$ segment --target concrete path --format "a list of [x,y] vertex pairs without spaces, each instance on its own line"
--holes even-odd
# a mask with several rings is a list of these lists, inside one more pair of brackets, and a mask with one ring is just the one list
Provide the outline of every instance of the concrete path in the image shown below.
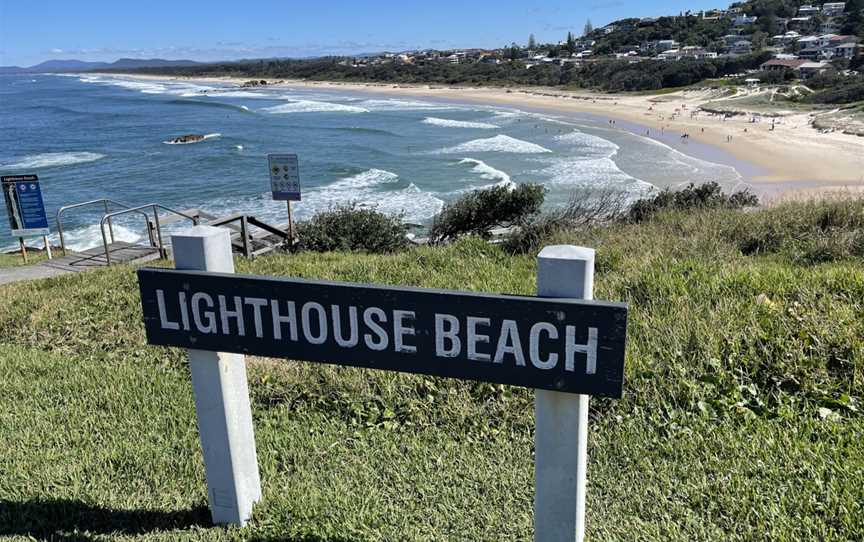
[[0,269],[0,285],[9,283],[55,277],[72,272],[46,266],[39,264],[21,266]]
[[[107,265],[104,248],[98,247],[44,261],[37,264],[6,268],[0,268],[0,284],[49,278],[71,273],[77,273],[99,268],[103,268]],[[141,263],[159,258],[159,252],[156,248],[121,242],[116,242],[109,245],[109,250],[112,264],[135,263]]]

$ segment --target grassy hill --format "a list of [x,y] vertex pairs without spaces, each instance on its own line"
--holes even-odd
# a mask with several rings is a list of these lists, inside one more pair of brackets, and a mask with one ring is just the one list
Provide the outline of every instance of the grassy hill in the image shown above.
[[[533,392],[510,387],[257,358],[247,360],[264,497],[247,529],[211,528],[190,380],[182,351],[145,346],[134,270],[116,268],[0,288],[0,534],[20,539],[275,540],[523,540],[531,538],[533,486]],[[790,204],[752,212],[721,210],[664,213],[645,222],[561,233],[549,241],[597,247],[596,298],[629,302],[631,310],[624,399],[592,401],[589,441],[588,531],[590,540],[852,540],[864,538],[864,246],[864,201]],[[419,248],[392,255],[300,253],[237,261],[239,272],[532,295],[535,283],[535,256],[507,254],[501,247],[470,238],[448,246]]]

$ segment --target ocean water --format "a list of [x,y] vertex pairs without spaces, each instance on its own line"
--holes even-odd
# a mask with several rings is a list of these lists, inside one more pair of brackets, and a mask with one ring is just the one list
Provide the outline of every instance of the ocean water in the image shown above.
[[[198,207],[217,215],[244,212],[277,224],[287,221],[285,204],[269,199],[266,154],[291,152],[299,155],[303,201],[294,204],[295,214],[301,220],[335,205],[352,202],[403,215],[406,221],[425,224],[449,201],[470,189],[535,181],[548,187],[548,205],[561,204],[584,189],[602,188],[625,192],[635,198],[659,188],[690,182],[716,181],[732,189],[744,180],[735,167],[691,156],[682,148],[610,126],[605,119],[588,116],[556,116],[530,111],[428,100],[382,97],[373,93],[295,88],[240,89],[226,84],[138,80],[117,76],[87,75],[0,76],[0,175],[38,173],[53,232],[55,211],[63,205],[106,197],[134,206],[155,202],[178,209]],[[63,215],[68,245],[76,250],[101,244],[97,211],[82,210]],[[114,230],[120,240],[136,241],[145,234],[142,224],[126,218]],[[188,132],[208,135],[204,142],[180,145],[167,144],[172,138]],[[0,222],[0,248],[14,247],[5,216]]]

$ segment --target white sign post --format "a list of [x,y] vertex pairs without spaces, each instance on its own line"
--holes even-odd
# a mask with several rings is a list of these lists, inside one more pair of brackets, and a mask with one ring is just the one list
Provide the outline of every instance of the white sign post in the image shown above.
[[[537,389],[535,393],[535,471],[534,538],[535,542],[583,542],[585,535],[585,508],[589,396]],[[538,255],[537,292],[538,297],[557,297],[593,300],[593,278],[595,253],[593,249],[566,245],[546,246]]]
[[[253,504],[261,499],[261,488],[258,468],[244,355],[240,354],[188,349],[188,353],[202,450],[204,459],[210,509],[213,523],[243,525],[251,518]],[[209,226],[195,226],[182,235],[171,236],[176,269],[230,273],[234,272],[229,229]]]

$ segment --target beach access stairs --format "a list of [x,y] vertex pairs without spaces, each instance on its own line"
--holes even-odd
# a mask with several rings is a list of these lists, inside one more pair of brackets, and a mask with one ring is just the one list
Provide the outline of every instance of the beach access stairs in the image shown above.
[[[182,224],[189,225],[207,225],[226,228],[230,231],[232,248],[237,253],[250,258],[288,246],[290,238],[285,226],[269,224],[251,215],[239,213],[226,216],[217,216],[198,208],[178,210],[156,203],[137,206],[132,206],[106,198],[63,206],[58,210],[56,218],[57,229],[60,239],[62,256],[45,261],[39,264],[60,270],[75,272],[122,263],[139,263],[171,256],[171,246],[164,234],[166,228]],[[73,252],[67,248],[63,223],[69,212],[90,207],[100,208],[102,215],[99,224],[103,244],[86,250]],[[143,240],[135,243],[124,242],[116,239],[114,229],[116,218],[134,216],[142,219],[144,231]]]

